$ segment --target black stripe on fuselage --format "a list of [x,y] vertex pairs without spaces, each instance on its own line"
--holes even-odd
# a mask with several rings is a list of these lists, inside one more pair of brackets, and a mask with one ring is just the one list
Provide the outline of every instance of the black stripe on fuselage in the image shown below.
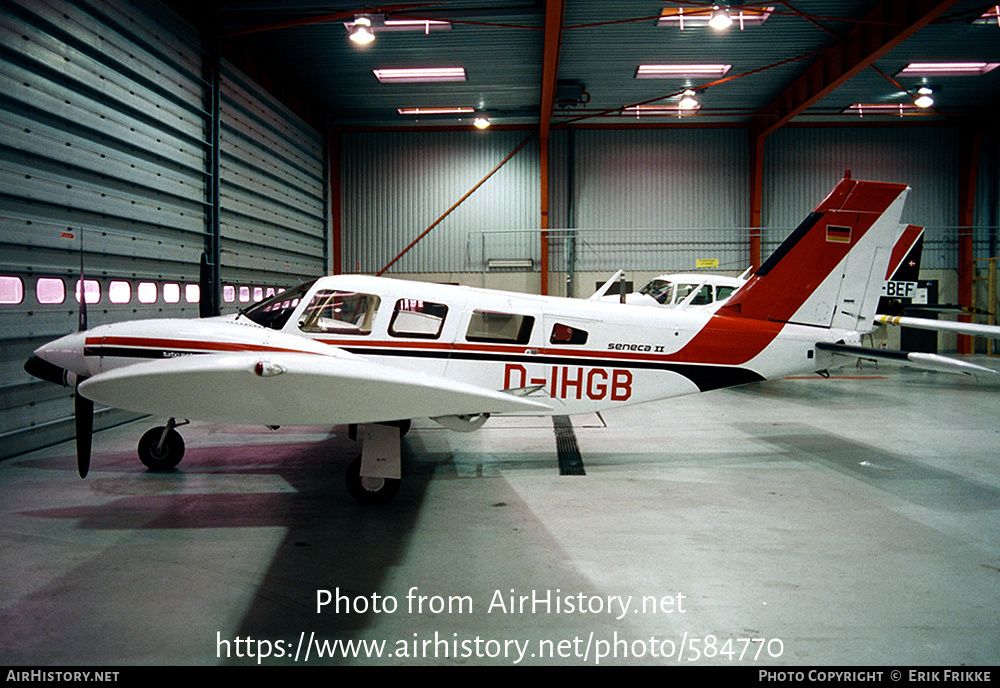
[[[570,365],[586,367],[611,367],[672,372],[686,377],[702,392],[761,381],[765,378],[752,370],[731,366],[610,358],[595,358],[569,355],[563,356],[478,352],[455,350],[423,350],[365,347],[340,347],[347,351],[364,356],[388,356],[410,358],[450,359],[489,362],[518,363],[537,365]],[[85,356],[149,359],[164,359],[219,352],[169,349],[103,346],[85,347]]]
[[433,351],[429,350],[419,351],[389,348],[342,347],[348,351],[359,355],[454,359],[489,362],[520,363],[539,365],[573,365],[585,367],[611,367],[674,372],[688,378],[702,392],[761,381],[766,378],[751,370],[732,366],[726,366],[627,359],[582,357],[569,355],[563,356],[475,352],[452,350]]

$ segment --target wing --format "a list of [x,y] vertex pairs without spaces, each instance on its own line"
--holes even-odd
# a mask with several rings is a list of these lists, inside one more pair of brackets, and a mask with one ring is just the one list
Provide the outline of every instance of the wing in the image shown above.
[[88,399],[110,406],[148,414],[203,421],[262,425],[328,425],[387,421],[411,418],[488,413],[523,413],[546,414],[552,408],[537,401],[436,376],[390,367],[355,357],[326,356],[298,352],[264,353],[207,354],[144,362],[98,374],[80,385],[80,393]]

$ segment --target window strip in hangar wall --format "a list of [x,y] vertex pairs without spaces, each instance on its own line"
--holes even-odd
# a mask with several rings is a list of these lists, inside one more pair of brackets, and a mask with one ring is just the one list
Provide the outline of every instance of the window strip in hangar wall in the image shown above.
[[[523,141],[528,132],[517,130],[481,132],[432,132],[344,133],[342,150],[343,268],[346,272],[377,273]],[[537,141],[532,141],[390,269],[388,275],[400,273],[480,272],[481,268],[482,230],[528,230],[540,226],[539,158]],[[539,251],[537,236],[514,232],[501,241],[500,252],[522,258],[531,258],[538,265]]]
[[307,277],[314,277],[327,273],[329,246],[329,200],[324,143],[320,135],[228,63],[224,62],[222,83],[221,164],[221,272],[223,281],[268,282],[291,285]]
[[[0,6],[0,271],[34,285],[39,276],[75,284],[81,264],[81,234],[84,265],[93,277],[182,282],[197,281],[199,257],[204,248],[206,201],[206,114],[198,35],[158,3],[121,0],[49,0],[45,2],[8,2]],[[73,436],[72,391],[29,378],[21,366],[38,345],[77,328],[77,307],[72,296],[60,306],[27,301],[4,309],[0,337],[0,458]],[[91,326],[122,317],[116,304],[92,308],[88,314]],[[160,315],[197,314],[197,307],[182,302],[161,305]],[[114,410],[98,412],[97,427],[105,427],[133,416]]]

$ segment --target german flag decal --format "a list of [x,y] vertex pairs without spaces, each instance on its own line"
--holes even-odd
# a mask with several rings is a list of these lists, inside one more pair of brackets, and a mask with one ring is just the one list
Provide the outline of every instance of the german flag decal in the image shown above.
[[851,244],[851,228],[842,226],[828,225],[826,229],[826,242],[843,243]]

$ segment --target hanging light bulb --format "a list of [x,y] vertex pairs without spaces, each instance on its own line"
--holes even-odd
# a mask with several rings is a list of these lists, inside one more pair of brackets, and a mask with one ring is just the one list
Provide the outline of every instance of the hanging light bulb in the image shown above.
[[696,97],[696,91],[689,89],[684,91],[682,98],[679,103],[679,107],[683,110],[692,110],[699,107],[699,103]]
[[484,114],[478,114],[474,119],[473,123],[475,127],[482,130],[488,128],[491,124],[490,120]]
[[719,7],[720,6],[714,6],[712,14],[708,23],[710,27],[716,30],[723,30],[732,25],[733,21],[727,10]]
[[921,108],[930,108],[934,103],[932,88],[926,87],[920,87],[917,92],[917,96],[914,101],[915,105]]
[[371,27],[372,23],[370,17],[358,16],[355,19],[349,35],[350,40],[360,45],[367,45],[376,39]]

